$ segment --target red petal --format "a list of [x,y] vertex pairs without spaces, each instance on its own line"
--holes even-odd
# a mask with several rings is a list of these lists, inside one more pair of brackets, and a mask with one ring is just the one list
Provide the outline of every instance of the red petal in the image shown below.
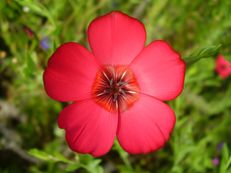
[[219,74],[221,78],[225,78],[229,76],[230,74],[231,76],[231,63],[225,59],[222,55],[219,55],[216,60],[216,70],[218,74]]
[[71,42],[61,45],[55,52],[51,57],[49,61],[46,69],[43,76],[45,89],[48,95],[52,98],[56,100],[63,101],[70,101],[79,100],[83,99],[90,98],[91,89],[98,67],[92,54],[89,53],[85,48],[80,45],[76,43]]
[[184,83],[185,67],[185,63],[181,60],[180,55],[173,50],[166,42],[158,40],[153,42],[143,50],[139,56],[132,62],[131,67],[139,83],[140,88],[141,92],[155,97],[161,100],[169,100],[173,99],[180,94],[183,88]]
[[77,102],[68,106],[61,112],[59,116],[58,123],[60,128],[64,128],[66,131],[66,138],[69,145],[71,149],[79,153],[86,153],[91,154],[96,157],[101,156],[105,154],[109,151],[113,144],[116,133],[118,119],[118,115],[111,113],[107,111],[103,108],[97,105],[94,101],[90,100],[84,100],[86,101]]
[[134,104],[132,108],[124,112],[120,116],[120,120],[118,126],[117,134],[119,142],[124,149],[125,150],[130,153],[133,154],[149,153],[162,147],[169,138],[169,135],[173,128],[175,123],[175,118],[174,113],[169,107],[169,106],[162,102],[149,96],[141,95],[140,100]]
[[137,55],[143,49],[146,37],[146,32],[144,27],[142,23],[135,19],[120,12],[113,12],[97,18],[89,25],[88,32],[88,39],[93,53],[101,64],[109,64],[113,65],[117,64],[121,65],[121,64],[125,65],[130,63]]

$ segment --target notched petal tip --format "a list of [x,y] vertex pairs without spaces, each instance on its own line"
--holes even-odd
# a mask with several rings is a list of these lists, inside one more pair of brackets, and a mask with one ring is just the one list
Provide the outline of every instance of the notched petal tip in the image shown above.
[[111,148],[113,144],[116,134],[117,124],[118,120],[116,115],[105,110],[99,106],[91,99],[83,101],[74,103],[65,107],[63,111],[59,114],[58,123],[59,127],[65,129],[66,135],[66,140],[71,149],[76,152],[84,154],[90,154],[94,156],[94,157],[98,157],[103,155],[107,153]]
[[[131,148],[127,148],[123,147],[123,145],[120,146],[124,149],[124,150],[130,154],[134,155],[141,154],[148,154],[153,153],[164,148],[168,143],[169,141],[175,126],[176,120],[175,114],[173,117],[174,119],[172,124],[172,128],[171,126],[169,132],[163,132],[161,128],[162,127],[158,127],[158,129],[161,134],[163,139],[162,142],[160,142],[156,145],[149,147],[148,146],[144,147],[145,148],[141,150],[140,148],[135,150],[134,150]],[[173,113],[174,115],[174,112]]]
[[121,12],[117,11],[112,12],[107,14],[96,18],[90,24],[87,31],[89,44],[93,53],[98,60],[100,64],[122,65],[120,64],[126,65],[130,63],[139,53],[143,49],[146,38],[146,33],[144,25],[140,21]]
[[169,139],[171,133],[174,127],[176,121],[174,113],[170,107],[164,103],[152,97],[144,95],[141,95],[140,101],[135,104],[133,108],[126,111],[121,114],[118,128],[117,133],[118,140],[123,149],[132,154],[144,154],[152,152],[162,148]]
[[127,14],[117,10],[112,11],[110,12],[97,17],[91,21],[88,27],[87,31],[87,35],[89,35],[90,29],[91,27],[96,21],[101,20],[104,18],[108,17],[115,18],[113,19],[118,18],[120,18],[121,16],[122,19],[119,20],[121,20],[124,18],[127,18],[133,20],[135,22],[137,22],[142,25],[143,28],[145,32],[145,41],[146,39],[146,30],[144,24],[139,20],[131,16],[127,15]]
[[[137,78],[138,82],[142,84],[140,87],[142,93],[152,96],[165,101],[174,99],[182,92],[184,85],[184,79],[186,66],[185,63],[178,52],[173,49],[168,43],[162,40],[156,40],[147,46],[135,59],[130,65],[135,74]],[[142,71],[142,74],[139,72]]]
[[112,146],[107,150],[102,152],[100,150],[100,152],[96,149],[94,149],[90,151],[88,151],[82,148],[76,147],[76,146],[75,142],[74,142],[70,140],[72,139],[68,138],[67,134],[67,130],[65,133],[66,133],[65,138],[67,142],[67,144],[71,150],[79,154],[88,154],[96,158],[101,157],[107,154],[110,150],[110,149]]
[[182,92],[184,88],[185,75],[186,71],[186,63],[183,59],[180,53],[173,48],[167,41],[161,40],[156,40],[152,43],[158,44],[162,44],[162,46],[164,46],[168,47],[169,51],[172,52],[172,53],[175,57],[177,61],[177,65],[180,67],[181,67],[182,70],[180,75],[182,75],[183,76],[181,80],[182,81],[179,81],[180,84],[177,91],[176,92],[173,96],[168,98],[168,101],[173,100],[179,96]]
[[167,41],[163,40],[156,40],[154,41],[149,45],[153,44],[154,47],[157,46],[161,48],[161,49],[165,49],[163,48],[167,49],[164,51],[168,51],[168,52],[173,54],[177,60],[178,59],[180,61],[186,66],[186,64],[184,60],[182,59],[181,54],[172,47]]
[[[63,43],[60,47],[59,46],[56,50],[51,56],[48,62],[48,64],[44,72],[43,77],[44,87],[46,92],[52,99],[64,102],[69,101],[74,101],[86,99],[91,97],[90,92],[92,83],[95,77],[95,73],[97,72],[99,67],[93,55],[85,48],[79,44],[74,42]],[[86,71],[86,67],[88,68]]]

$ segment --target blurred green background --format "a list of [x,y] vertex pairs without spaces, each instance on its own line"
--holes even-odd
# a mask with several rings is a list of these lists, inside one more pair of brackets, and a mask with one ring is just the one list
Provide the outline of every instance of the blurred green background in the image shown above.
[[[4,0],[0,0],[0,173],[24,173],[28,172],[35,173],[61,173],[65,172],[88,173],[214,173],[231,173],[230,163],[231,141],[231,76],[223,81],[214,70],[216,57],[220,46],[219,53],[223,54],[227,59],[231,60],[231,0],[210,0],[206,1],[200,0],[189,1],[181,0],[113,0]],[[130,155],[121,149],[116,141],[112,150],[102,158],[94,158],[88,155],[76,154],[69,149],[65,141],[64,132],[57,127],[56,119],[58,114],[66,104],[51,100],[45,93],[43,89],[42,74],[48,60],[53,51],[62,43],[70,41],[76,41],[87,47],[86,29],[91,20],[113,10],[120,10],[142,21],[147,29],[147,44],[156,39],[163,39],[167,41],[186,59],[203,59],[187,66],[184,92],[175,100],[168,103],[174,109],[177,117],[177,122],[170,140],[163,149],[146,155]]]

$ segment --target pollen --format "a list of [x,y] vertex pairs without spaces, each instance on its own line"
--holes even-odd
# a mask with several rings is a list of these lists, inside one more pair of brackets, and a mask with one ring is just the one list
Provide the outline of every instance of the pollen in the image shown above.
[[94,83],[93,84],[92,91],[92,95],[96,103],[98,104],[107,110],[111,112],[121,111],[122,112],[130,108],[139,98],[139,87],[136,79],[132,71],[126,66],[121,66],[119,65],[115,66],[109,65],[105,65],[97,72]]

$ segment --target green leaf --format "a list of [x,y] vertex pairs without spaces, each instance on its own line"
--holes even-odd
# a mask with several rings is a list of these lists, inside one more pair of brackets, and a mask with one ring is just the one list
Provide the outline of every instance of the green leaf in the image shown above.
[[200,59],[212,57],[217,55],[219,51],[220,47],[221,49],[221,44],[217,45],[215,45],[206,47],[198,50],[194,52],[190,55],[189,56],[184,58],[185,63],[186,61],[187,66],[189,66],[200,60]]
[[23,7],[24,6],[30,7],[29,8],[30,10],[37,14],[45,17],[50,21],[52,25],[56,27],[56,24],[54,19],[51,13],[43,4],[38,1],[26,0],[16,0],[17,3]]
[[231,156],[230,156],[226,165],[226,169],[228,169],[231,165]]
[[125,164],[129,169],[132,169],[131,165],[129,161],[129,160],[128,156],[129,157],[128,153],[123,150],[120,146],[118,140],[115,140],[114,147],[113,145],[113,150],[117,151],[119,154],[121,158]]
[[81,167],[81,164],[77,163],[72,163],[74,164],[70,164],[66,167],[65,171],[68,172],[72,172],[76,170]]
[[229,155],[229,150],[227,144],[224,144],[223,148],[222,149],[222,156],[221,160],[220,171],[218,172],[223,173],[228,173],[229,164],[230,160]]
[[95,159],[97,160],[94,160],[88,163],[89,164],[82,166],[90,173],[103,173],[103,170],[101,166],[100,167],[101,160],[99,159]]
[[29,154],[41,160],[45,161],[54,162],[58,162],[71,163],[73,162],[67,159],[62,155],[59,153],[51,154],[44,151],[43,151],[36,149],[31,149],[30,151],[29,149]]

